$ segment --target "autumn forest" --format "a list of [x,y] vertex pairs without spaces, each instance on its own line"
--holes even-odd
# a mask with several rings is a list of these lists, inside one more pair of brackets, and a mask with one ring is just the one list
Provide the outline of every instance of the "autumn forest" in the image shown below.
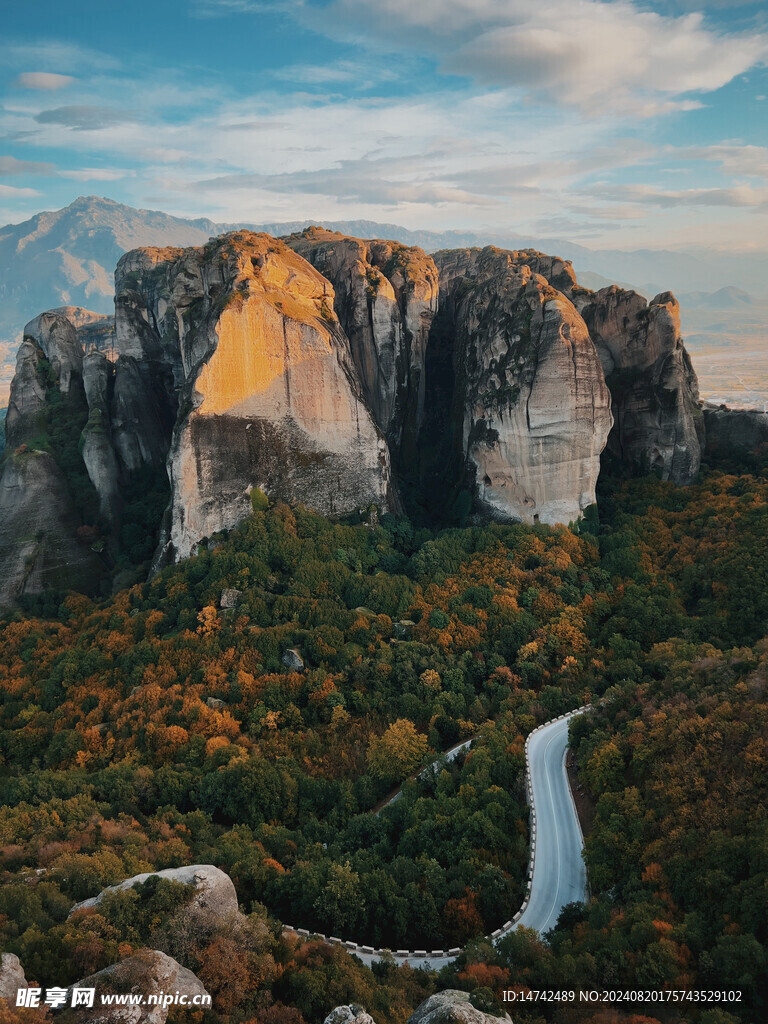
[[[444,987],[466,989],[477,1006],[497,1013],[502,988],[735,988],[744,992],[739,1006],[617,1010],[617,1020],[750,1024],[768,1013],[768,471],[758,456],[735,471],[713,464],[687,489],[651,477],[603,480],[599,518],[594,507],[577,529],[470,524],[435,532],[371,508],[342,523],[254,496],[252,516],[231,534],[209,538],[196,556],[100,601],[66,592],[31,598],[0,625],[0,941],[41,985],[65,985],[165,936],[165,948],[198,975],[215,1000],[204,1024],[318,1024],[335,1004],[358,1002],[383,1024],[402,1024],[425,995]],[[547,937],[520,930],[493,946],[484,937],[514,914],[524,894],[530,836],[524,785],[524,739],[536,725],[589,701],[595,709],[571,723],[571,738],[583,800],[590,901],[569,906]],[[72,904],[138,872],[197,863],[212,863],[230,874],[249,922],[247,935],[178,935],[171,923],[188,896],[178,883],[150,884],[68,917]],[[464,946],[462,957],[439,975],[384,963],[371,970],[339,948],[282,932],[282,922],[389,948]],[[605,1020],[589,1007],[517,1005],[515,1021]],[[440,753],[474,736],[470,749],[449,762]],[[380,810],[389,792],[404,782],[402,799]]]

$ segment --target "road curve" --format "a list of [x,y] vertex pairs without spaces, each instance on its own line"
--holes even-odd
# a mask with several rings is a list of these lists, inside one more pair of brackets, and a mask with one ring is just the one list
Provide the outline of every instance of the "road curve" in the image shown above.
[[568,741],[569,716],[549,723],[531,735],[528,742],[528,761],[535,813],[536,838],[531,887],[528,904],[515,925],[536,929],[542,934],[554,926],[563,907],[570,902],[586,900],[586,871],[582,855],[583,838],[567,776],[565,764]]
[[[516,917],[490,936],[494,942],[518,927],[532,928],[543,934],[554,926],[563,907],[569,903],[586,899],[586,871],[582,856],[583,838],[565,767],[569,719],[587,709],[580,708],[537,728],[528,738],[526,745],[528,776],[531,787],[531,859],[533,867],[527,899]],[[446,951],[386,951],[399,965],[407,961],[412,965],[438,969],[454,961],[460,950]],[[350,942],[325,938],[329,942],[341,944],[368,965],[381,959],[384,951]],[[447,755],[452,758],[470,744],[471,740],[455,746]],[[308,931],[285,926],[285,930],[308,936]],[[380,808],[399,798],[399,791]]]

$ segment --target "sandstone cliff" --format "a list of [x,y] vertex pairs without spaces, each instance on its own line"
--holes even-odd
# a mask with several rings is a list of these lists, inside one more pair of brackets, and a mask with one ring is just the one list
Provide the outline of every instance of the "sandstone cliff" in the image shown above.
[[598,351],[612,396],[614,426],[609,439],[609,450],[616,459],[648,470],[652,469],[679,484],[691,483],[700,467],[703,429],[696,375],[680,334],[679,304],[670,293],[662,293],[647,304],[638,293],[611,286],[583,299],[582,313]]
[[437,310],[438,294],[438,274],[434,261],[420,249],[389,241],[355,239],[320,228],[310,228],[286,239],[287,244],[304,257],[332,283],[335,293],[335,310],[349,341],[353,359],[362,383],[366,400],[396,459],[413,457],[424,405],[424,368],[429,332]]
[[251,511],[251,489],[330,514],[345,514],[370,504],[407,511],[432,523],[463,522],[468,515],[546,523],[574,522],[592,502],[606,437],[612,457],[685,484],[699,469],[702,423],[695,375],[681,339],[677,303],[667,292],[648,305],[639,295],[612,286],[596,293],[580,287],[569,262],[531,250],[467,249],[442,251],[433,257],[394,242],[356,239],[313,227],[284,241],[249,232],[232,232],[197,248],[136,249],[122,256],[116,271],[115,319],[70,306],[46,312],[26,325],[7,415],[8,448],[0,488],[0,507],[9,510],[0,532],[0,568],[6,569],[5,600],[41,587],[99,577],[105,564],[128,556],[135,567],[149,557],[165,503],[167,510],[155,564],[191,554],[201,539],[234,526]]
[[[434,350],[434,373],[453,374],[444,387],[454,393],[450,397],[454,456],[458,446],[470,477],[474,476],[478,503],[496,516],[528,522],[565,523],[576,520],[594,500],[601,455],[611,426],[610,401],[599,360],[584,323],[570,300],[530,267],[544,265],[563,284],[574,281],[569,266],[533,253],[507,252],[489,247],[483,250],[453,250],[435,254],[441,282],[440,313],[430,345]],[[451,367],[445,366],[451,348]]]
[[276,499],[305,503],[326,514],[346,513],[373,502],[388,508],[393,499],[387,446],[366,405],[344,333],[333,310],[334,293],[331,284],[286,245],[265,235],[242,232],[224,236],[202,248],[183,250],[140,250],[126,255],[118,267],[116,306],[118,349],[142,366],[164,366],[179,386],[180,403],[167,460],[173,495],[164,540],[166,557],[187,557],[201,538],[234,526],[250,512],[250,490],[257,486]]

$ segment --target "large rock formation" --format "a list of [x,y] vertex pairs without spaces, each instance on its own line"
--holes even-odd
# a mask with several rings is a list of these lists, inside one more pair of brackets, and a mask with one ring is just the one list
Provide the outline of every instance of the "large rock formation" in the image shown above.
[[6,420],[6,442],[9,447],[16,447],[44,430],[44,419],[48,387],[57,386],[61,395],[67,395],[78,387],[82,388],[82,372],[83,352],[75,328],[64,315],[52,311],[41,314],[26,325],[22,342],[17,357],[16,372],[12,383]]
[[[72,988],[95,989],[96,997],[92,1010],[84,1007],[65,1011],[74,1021],[91,1024],[165,1024],[171,1005],[182,1006],[185,1013],[194,1013],[211,1006],[210,997],[198,977],[162,951],[146,949],[77,982]],[[102,1004],[101,996],[109,993],[126,994],[131,993],[143,997],[142,1003],[133,1005]],[[148,1003],[150,995],[159,999],[158,1005]],[[164,999],[167,994],[169,1002]]]
[[[666,292],[647,305],[639,295],[613,287],[594,293],[579,286],[569,262],[531,250],[463,249],[428,255],[395,242],[356,239],[313,227],[284,241],[249,232],[232,232],[197,248],[136,249],[123,255],[116,270],[115,319],[72,306],[46,312],[27,324],[7,412],[5,461],[0,487],[1,607],[23,592],[64,583],[92,591],[107,563],[129,556],[136,566],[149,557],[170,483],[170,495],[154,565],[191,554],[202,539],[234,526],[251,512],[253,489],[333,515],[352,512],[370,504],[410,513],[436,523],[463,522],[468,515],[554,524],[575,521],[593,501],[603,447],[623,462],[657,470],[679,483],[689,482],[698,470],[702,426],[695,375],[680,336],[677,303]],[[140,522],[122,523],[126,506]]]
[[194,916],[200,932],[210,931],[218,926],[232,924],[239,916],[238,902],[235,888],[229,875],[212,865],[197,864],[139,874],[105,889],[96,896],[77,903],[72,908],[69,914],[98,906],[107,894],[132,888],[154,877],[193,886],[195,891],[189,904],[185,905],[185,914]]
[[378,425],[386,437],[394,457],[412,458],[423,413],[424,395],[424,365],[429,332],[437,309],[438,293],[438,272],[433,260],[420,249],[389,241],[352,238],[320,228],[310,228],[286,239],[287,243],[305,258],[333,284],[335,295],[335,310],[350,342],[351,352],[363,386],[365,397]]
[[[72,459],[77,460],[78,438],[88,416],[83,377],[83,352],[74,327],[63,315],[52,312],[39,315],[26,326],[12,386],[6,422],[6,452],[0,482],[0,609],[10,606],[20,595],[61,588],[92,590],[102,576],[103,566],[87,541],[77,535],[82,522],[71,480],[66,476]],[[64,465],[58,464],[54,451]]]
[[756,453],[758,449],[768,446],[768,412],[756,410],[733,410],[723,406],[716,408],[703,408],[706,437],[706,453],[709,458],[719,460],[730,457]]
[[165,538],[166,557],[187,557],[201,538],[234,526],[251,511],[250,490],[257,486],[274,498],[307,504],[326,514],[346,513],[373,502],[388,508],[393,502],[388,449],[366,406],[346,339],[334,311],[332,285],[286,245],[265,235],[242,232],[224,236],[198,250],[140,250],[126,255],[118,268],[117,333],[119,350],[143,364],[164,364],[180,384],[181,401],[167,460],[173,495]]
[[613,285],[581,300],[582,313],[598,351],[612,396],[614,426],[609,439],[609,450],[616,459],[647,471],[653,470],[679,484],[688,484],[695,478],[700,465],[703,428],[696,375],[680,334],[679,304],[669,292],[658,295],[648,304],[640,295]]
[[408,1020],[408,1024],[512,1024],[512,1020],[505,1011],[499,1016],[479,1010],[472,1004],[470,994],[464,991],[448,989],[437,993],[422,1002]]
[[[461,462],[475,482],[477,503],[496,517],[546,523],[566,523],[577,520],[594,500],[601,455],[611,426],[610,401],[599,360],[584,323],[570,300],[530,267],[540,266],[566,285],[574,284],[569,265],[532,253],[507,252],[489,247],[482,250],[453,250],[434,255],[441,276],[440,311],[431,340],[433,377],[431,396],[440,415],[430,424],[439,441],[440,423],[449,414],[453,467]],[[445,378],[442,397],[439,393],[441,372]],[[447,458],[437,459],[437,473]]]

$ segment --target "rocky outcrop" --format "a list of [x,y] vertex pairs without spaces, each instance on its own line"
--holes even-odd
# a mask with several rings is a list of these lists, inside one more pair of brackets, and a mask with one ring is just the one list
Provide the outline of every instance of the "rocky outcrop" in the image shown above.
[[768,413],[757,410],[733,410],[723,406],[716,408],[704,408],[704,416],[707,456],[716,459],[726,458],[730,455],[737,454],[753,453],[762,446],[768,445]]
[[335,310],[349,340],[352,356],[362,383],[365,398],[396,459],[412,457],[423,413],[424,393],[424,366],[429,333],[437,308],[439,286],[437,269],[432,258],[420,249],[389,241],[352,238],[320,228],[310,228],[297,235],[290,236],[285,240],[333,284],[335,295]]
[[213,930],[217,926],[230,924],[239,917],[237,894],[229,875],[212,865],[202,865],[198,864],[140,874],[127,879],[118,884],[107,888],[97,895],[74,905],[69,913],[97,907],[106,894],[131,888],[142,883],[155,876],[195,887],[194,895],[185,908],[185,915],[193,915],[199,930],[204,932]]
[[[141,950],[136,954],[79,981],[70,988],[96,989],[94,1008],[67,1009],[67,1013],[74,1021],[92,1024],[165,1024],[173,999],[177,1000],[176,1005],[182,1005],[185,1015],[210,1006],[210,997],[199,978],[168,955],[157,950]],[[134,993],[145,998],[141,1005],[102,1005],[100,996],[108,993]],[[146,998],[153,995],[159,998],[159,1005],[149,1005]],[[165,1005],[164,994],[172,1001]],[[68,997],[67,1006],[72,1001]]]
[[54,375],[58,382],[59,390],[65,394],[69,392],[73,376],[82,378],[82,364],[83,352],[76,329],[67,317],[55,311],[49,311],[38,315],[24,327],[24,337],[34,339],[49,362]]
[[696,375],[680,334],[679,305],[670,292],[659,294],[648,304],[638,293],[611,286],[598,291],[584,302],[582,312],[600,357],[611,394],[614,423],[608,446],[612,457],[646,471],[653,470],[678,484],[688,484],[695,478],[700,465],[703,428]]
[[366,1012],[364,1008],[356,1004],[336,1006],[326,1017],[323,1024],[375,1024],[373,1018]]
[[198,250],[141,250],[126,255],[117,272],[123,288],[116,298],[118,346],[135,360],[162,362],[182,381],[180,406],[167,461],[173,494],[164,542],[164,557],[186,557],[200,539],[236,525],[251,511],[250,489],[258,487],[274,499],[304,503],[326,514],[342,514],[373,503],[388,507],[394,502],[387,446],[366,405],[345,336],[333,311],[332,285],[286,245],[265,235],[242,232],[224,236]]
[[472,1005],[470,994],[464,991],[447,989],[432,996],[420,1004],[408,1020],[408,1024],[512,1024],[511,1018],[505,1012],[498,1016],[481,1011]]
[[17,353],[16,368],[11,387],[5,426],[5,436],[6,446],[11,449],[42,433],[45,429],[46,393],[43,372],[43,354],[41,348],[33,338],[25,337]]
[[15,1004],[17,989],[27,987],[27,983],[23,969],[17,955],[3,952],[0,956],[0,998]]
[[[454,466],[459,452],[480,508],[499,518],[544,523],[566,523],[577,520],[594,500],[601,455],[611,426],[609,396],[598,357],[584,322],[569,299],[529,266],[528,259],[536,264],[540,254],[508,252],[489,247],[483,250],[456,250],[434,254],[441,280],[440,313],[429,345],[436,349],[434,365],[452,349],[448,390],[452,391],[451,405],[433,426],[436,432],[447,414],[455,432],[452,439]],[[557,260],[555,272],[547,263],[547,270],[567,282],[573,281],[569,266]]]

